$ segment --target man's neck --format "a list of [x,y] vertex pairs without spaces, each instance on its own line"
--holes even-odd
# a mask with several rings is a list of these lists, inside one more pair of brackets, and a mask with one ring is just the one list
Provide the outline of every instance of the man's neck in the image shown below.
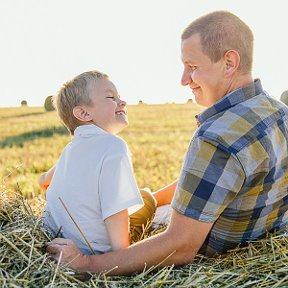
[[253,78],[251,74],[250,73],[248,74],[239,74],[234,77],[229,84],[228,87],[226,94],[226,95],[234,91],[244,87],[252,83],[253,82]]

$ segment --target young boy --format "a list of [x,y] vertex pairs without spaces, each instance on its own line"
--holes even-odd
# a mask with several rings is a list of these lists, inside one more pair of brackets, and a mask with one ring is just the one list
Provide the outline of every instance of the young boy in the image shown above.
[[[61,228],[62,237],[74,240],[84,254],[92,254],[91,248],[96,253],[102,253],[127,247],[130,245],[129,232],[129,214],[136,224],[135,230],[139,232],[142,225],[146,225],[147,221],[152,219],[156,209],[156,201],[150,192],[143,191],[144,200],[146,199],[147,205],[143,207],[143,201],[135,180],[129,151],[126,143],[121,138],[114,136],[128,125],[126,102],[120,99],[116,88],[107,75],[97,71],[89,71],[81,74],[65,84],[60,90],[55,101],[58,113],[64,124],[73,136],[72,140],[64,149],[56,165],[39,177],[39,183],[43,189],[47,191],[46,197],[47,203],[44,209],[43,216],[44,225],[55,233]],[[84,238],[88,239],[88,244]]]

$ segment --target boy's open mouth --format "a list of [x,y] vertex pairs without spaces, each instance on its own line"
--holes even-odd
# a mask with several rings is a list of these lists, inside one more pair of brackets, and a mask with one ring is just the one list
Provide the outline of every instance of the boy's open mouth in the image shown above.
[[120,111],[116,111],[115,114],[118,115],[126,115],[126,112],[122,110]]

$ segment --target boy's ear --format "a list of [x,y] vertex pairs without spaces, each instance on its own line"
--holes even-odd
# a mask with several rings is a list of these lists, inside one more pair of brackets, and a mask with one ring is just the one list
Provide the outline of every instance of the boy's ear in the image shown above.
[[74,117],[80,121],[85,122],[91,121],[92,119],[92,117],[86,109],[82,106],[77,106],[73,108],[73,113]]
[[238,52],[234,50],[229,50],[225,53],[224,57],[225,65],[225,74],[226,76],[230,76],[235,73],[238,69],[240,64],[240,56]]

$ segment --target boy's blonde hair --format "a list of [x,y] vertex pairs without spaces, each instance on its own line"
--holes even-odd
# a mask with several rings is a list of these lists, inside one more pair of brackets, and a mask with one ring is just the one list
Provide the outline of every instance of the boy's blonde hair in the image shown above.
[[199,18],[192,22],[184,31],[181,38],[184,40],[195,34],[199,33],[201,41],[202,51],[205,54],[210,58],[212,62],[218,62],[228,50],[234,50],[238,52],[240,56],[240,64],[239,69],[243,74],[251,73],[253,61],[253,46],[254,38],[251,29],[239,18],[235,15],[227,11],[215,11]]
[[85,72],[77,76],[71,80],[66,82],[61,88],[55,97],[54,96],[53,102],[57,110],[59,116],[64,124],[73,136],[76,128],[82,124],[73,114],[73,109],[77,106],[82,104],[87,105],[91,105],[90,91],[98,80],[103,79],[107,79],[110,77],[102,72],[96,71],[91,71]]

